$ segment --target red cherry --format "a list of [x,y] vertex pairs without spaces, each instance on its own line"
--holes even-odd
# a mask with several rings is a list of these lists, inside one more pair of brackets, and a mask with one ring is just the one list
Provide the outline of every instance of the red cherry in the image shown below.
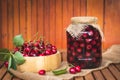
[[37,42],[35,42],[34,45],[35,47],[39,47],[39,43]]
[[93,31],[91,29],[88,34],[90,35],[88,36],[93,36]]
[[21,49],[17,47],[14,49],[14,52],[19,51]]
[[54,54],[58,51],[56,49],[52,49],[53,54]]
[[74,60],[73,56],[72,55],[69,59],[70,62],[73,62]]
[[36,54],[39,53],[39,49],[38,48],[34,48],[34,51]]
[[81,53],[82,51],[82,49],[81,48],[77,48],[77,52]]
[[74,50],[74,47],[72,46],[69,48],[72,50]]
[[88,36],[85,32],[83,35],[84,38],[88,37]]
[[51,51],[47,50],[45,52],[46,55],[51,55],[52,54]]
[[6,68],[7,66],[8,68],[8,64],[9,64],[7,60],[4,64]]
[[40,50],[41,48],[43,51],[44,47],[45,46],[40,46]]
[[69,70],[70,73],[72,74],[76,74],[76,70],[75,67],[71,67]]
[[95,45],[96,43],[95,39],[94,41],[93,39],[92,44]]
[[86,56],[89,57],[91,55],[90,52],[86,52]]
[[77,54],[74,50],[72,53],[73,56],[76,56]]
[[84,47],[85,45],[86,44],[82,43],[81,42],[80,47]]
[[28,47],[24,49],[26,51],[24,52],[28,52],[26,53],[30,52],[30,47],[29,49]]
[[95,53],[98,51],[96,50],[98,49],[94,48],[91,50]]
[[28,42],[24,42],[23,46],[26,47],[28,46]]
[[93,39],[86,39],[86,43],[90,43],[92,40]]
[[52,44],[48,44],[47,43],[46,48],[52,48]]
[[75,42],[73,43],[74,47],[78,47],[79,45],[79,43]]
[[27,54],[23,54],[23,56],[27,57],[28,55]]
[[56,47],[54,46],[52,46],[52,49],[56,49]]
[[75,69],[77,72],[81,72],[81,67],[79,66],[75,66]]
[[38,74],[43,75],[47,74],[46,73],[46,71],[44,70],[39,70]]
[[45,56],[45,54],[41,54],[38,56]]
[[76,58],[81,59],[82,59],[82,57],[84,56],[80,55]]
[[91,49],[93,47],[91,45],[87,45],[87,50]]
[[38,55],[40,56],[45,56],[46,55],[45,52],[43,52]]

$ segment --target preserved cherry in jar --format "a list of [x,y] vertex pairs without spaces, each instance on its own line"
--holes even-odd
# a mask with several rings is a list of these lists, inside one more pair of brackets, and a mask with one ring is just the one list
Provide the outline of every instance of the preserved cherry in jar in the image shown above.
[[72,25],[71,23],[67,29],[66,33],[67,35],[67,61],[72,64],[76,66],[76,65],[80,65],[82,69],[87,69],[99,67],[101,65],[102,57],[102,50],[101,46],[102,44],[101,42],[102,38],[100,33],[100,29],[98,27],[100,26],[96,25],[96,22],[97,18],[93,17],[74,17],[70,20],[72,20]]

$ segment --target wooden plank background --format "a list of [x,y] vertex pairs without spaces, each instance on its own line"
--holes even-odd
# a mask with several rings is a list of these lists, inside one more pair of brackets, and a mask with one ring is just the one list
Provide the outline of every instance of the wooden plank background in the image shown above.
[[113,44],[120,44],[120,36],[119,38],[120,28],[119,24],[120,18],[120,0],[0,0],[0,48],[8,48],[12,50],[14,46],[13,47],[12,41],[13,37],[18,34],[22,34],[26,41],[33,39],[34,33],[35,35],[38,31],[40,36],[44,36],[44,40],[49,42],[55,45],[59,48],[62,49],[66,49],[66,28],[70,23],[70,18],[76,16],[94,16],[98,17],[98,23],[103,31],[104,32],[105,40],[103,43],[103,48],[105,49],[109,47]]

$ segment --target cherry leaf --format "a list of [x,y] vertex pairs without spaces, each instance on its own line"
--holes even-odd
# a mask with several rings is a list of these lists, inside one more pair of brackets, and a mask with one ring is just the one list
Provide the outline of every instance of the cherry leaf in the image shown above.
[[14,37],[13,40],[13,44],[18,47],[23,45],[24,41],[23,37],[21,36],[23,35],[18,35]]

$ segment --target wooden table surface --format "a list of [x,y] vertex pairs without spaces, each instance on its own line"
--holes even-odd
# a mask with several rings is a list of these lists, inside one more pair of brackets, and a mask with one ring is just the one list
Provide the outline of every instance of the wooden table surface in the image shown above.
[[[120,63],[118,64],[112,64],[110,65],[106,68],[102,70],[95,71],[91,73],[88,74],[88,75],[81,77],[75,77],[72,79],[70,80],[120,80]],[[20,79],[14,76],[12,76],[7,72],[7,68],[5,67],[3,62],[0,62],[0,80],[23,80],[21,79]]]

